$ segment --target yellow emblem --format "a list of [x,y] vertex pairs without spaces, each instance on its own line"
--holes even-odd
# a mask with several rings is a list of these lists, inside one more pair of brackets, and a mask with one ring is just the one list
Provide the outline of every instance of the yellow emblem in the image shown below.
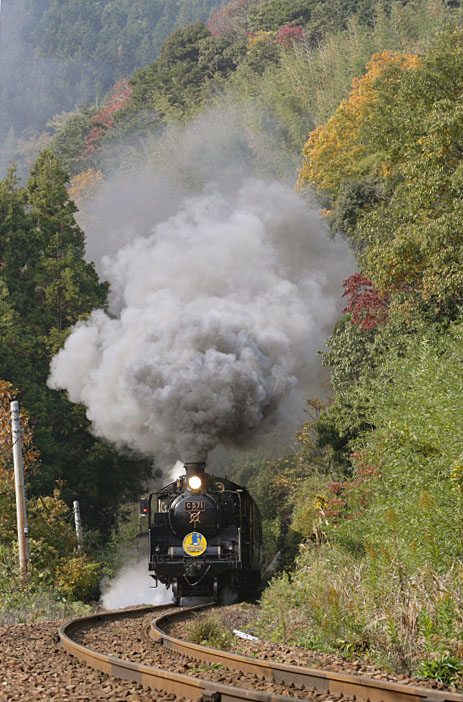
[[190,556],[197,556],[201,555],[206,551],[207,545],[207,540],[201,533],[197,532],[191,532],[184,537],[183,544],[183,548],[186,554]]

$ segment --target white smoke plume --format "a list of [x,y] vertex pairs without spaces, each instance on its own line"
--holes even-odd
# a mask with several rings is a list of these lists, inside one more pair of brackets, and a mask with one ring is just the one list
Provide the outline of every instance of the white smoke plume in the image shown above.
[[115,443],[162,459],[202,460],[217,444],[240,445],[245,439],[276,426],[300,422],[307,393],[314,392],[320,371],[316,356],[339,311],[341,280],[353,271],[352,261],[346,243],[328,239],[316,214],[289,186],[248,178],[233,194],[222,195],[217,188],[207,187],[202,195],[187,198],[176,214],[104,259],[100,267],[112,286],[114,316],[96,310],[87,321],[77,324],[63,348],[52,361],[49,386],[67,390],[71,401],[84,403],[95,434]]
[[107,610],[139,605],[153,605],[168,604],[172,602],[172,592],[161,585],[154,589],[154,581],[148,574],[146,558],[134,562],[128,563],[116,573],[114,579],[104,581],[101,585],[101,604],[103,609]]

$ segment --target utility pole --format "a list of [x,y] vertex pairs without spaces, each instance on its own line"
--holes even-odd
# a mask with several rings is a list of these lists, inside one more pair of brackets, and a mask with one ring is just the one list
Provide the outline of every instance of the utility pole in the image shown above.
[[79,502],[74,500],[73,504],[75,527],[77,538],[77,548],[79,551],[82,549],[83,541],[83,533]]
[[11,404],[12,432],[13,453],[15,480],[16,506],[20,572],[24,576],[28,575],[29,569],[28,523],[27,518],[24,476],[23,459],[21,437],[21,431],[19,403],[14,400]]

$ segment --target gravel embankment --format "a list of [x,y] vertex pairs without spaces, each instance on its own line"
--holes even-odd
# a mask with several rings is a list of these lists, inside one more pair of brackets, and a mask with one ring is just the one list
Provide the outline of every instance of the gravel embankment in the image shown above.
[[[174,696],[146,689],[135,683],[120,681],[86,667],[70,656],[58,645],[56,636],[60,622],[47,622],[36,624],[15,624],[0,627],[0,702],[23,700],[95,701],[104,700],[128,700],[166,702],[178,701]],[[275,684],[260,680],[254,676],[184,658],[147,640],[143,632],[153,619],[153,613],[120,622],[100,623],[96,629],[81,631],[78,639],[87,646],[123,658],[218,682],[323,702],[336,701],[338,697],[305,690],[292,690],[281,684]],[[442,689],[443,685],[434,681],[386,674],[360,661],[346,660],[336,656],[273,643],[244,641],[236,638],[234,651],[264,659],[275,659],[279,662],[326,669],[341,672]],[[245,629],[251,633],[258,609],[250,605],[216,608],[215,613],[232,629]],[[170,626],[170,633],[184,639],[188,628],[182,623]]]
[[[264,691],[270,693],[326,702],[336,702],[342,698],[337,695],[324,694],[307,690],[299,690],[281,683],[274,683],[262,680],[252,674],[230,670],[216,664],[209,665],[195,660],[184,657],[154,643],[143,636],[143,629],[149,627],[154,615],[150,614],[143,617],[123,622],[104,622],[89,630],[85,630],[76,635],[76,639],[88,647],[106,652],[118,657],[142,662],[148,665],[232,686]],[[351,702],[351,698],[344,697],[345,702]]]
[[[384,680],[435,689],[448,689],[444,684],[428,678],[426,679],[404,675],[396,675],[382,671],[363,661],[347,659],[336,655],[270,642],[245,640],[235,637],[231,651],[240,654],[266,660],[274,660],[281,663],[328,670],[335,672]],[[253,625],[258,617],[258,606],[246,604],[214,608],[214,612],[231,630],[235,629],[242,630],[247,633],[256,635]],[[175,623],[169,627],[168,633],[179,638],[187,639],[187,627],[182,623]],[[198,616],[208,616],[199,614]]]
[[103,700],[110,700],[114,702],[144,701],[169,702],[176,700],[174,696],[147,690],[138,684],[114,679],[107,675],[88,668],[66,653],[56,642],[56,637],[59,621],[34,624],[16,624],[0,627],[0,702],[8,702],[40,700],[46,701],[55,700],[61,702],[93,702]]

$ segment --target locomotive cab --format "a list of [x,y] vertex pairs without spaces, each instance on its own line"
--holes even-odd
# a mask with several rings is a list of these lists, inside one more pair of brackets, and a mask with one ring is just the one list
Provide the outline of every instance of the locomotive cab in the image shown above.
[[260,576],[260,553],[261,537],[260,514],[248,492],[233,482],[205,473],[205,463],[186,463],[185,474],[158,492],[149,496],[148,509],[150,548],[149,571],[153,578],[173,590],[174,601],[179,604],[183,598],[203,598],[230,603],[249,594],[258,587]]

